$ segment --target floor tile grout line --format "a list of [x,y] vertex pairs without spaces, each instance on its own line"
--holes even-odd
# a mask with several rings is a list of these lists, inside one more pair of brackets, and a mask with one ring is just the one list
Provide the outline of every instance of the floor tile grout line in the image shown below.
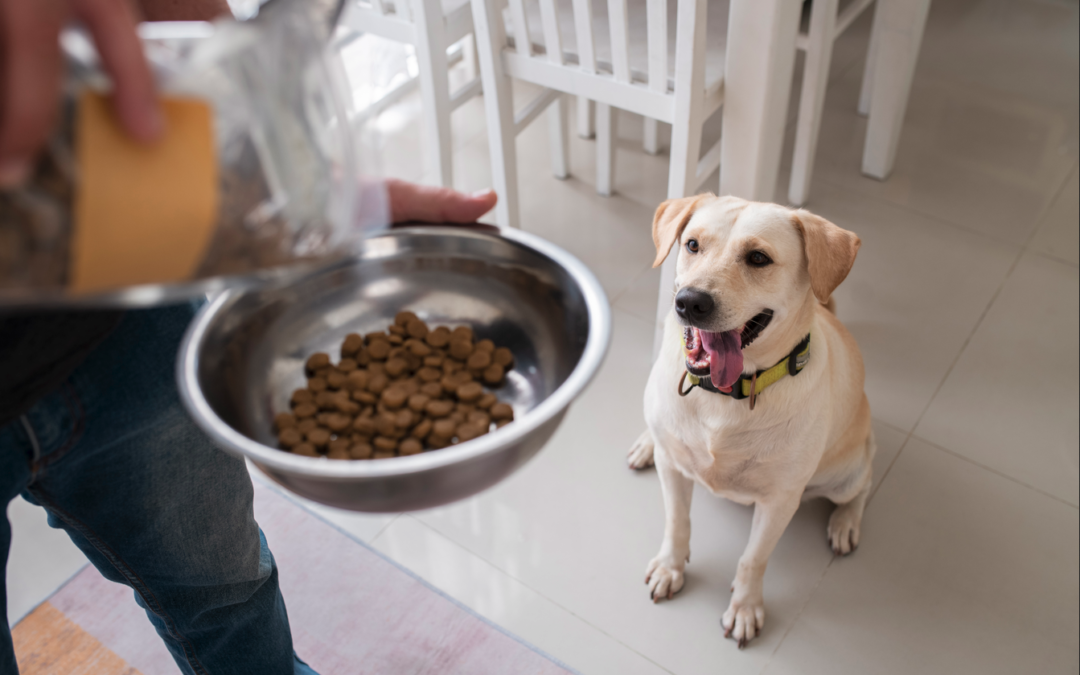
[[456,547],[478,559],[561,610],[568,613],[624,648],[671,675],[676,675],[673,671],[663,666],[577,613],[541,592],[493,562],[449,536],[411,514],[401,514],[402,516],[415,522],[431,532],[444,539]]
[[1073,509],[1080,510],[1080,505],[1072,503],[1062,498],[1007,474],[999,470],[981,463],[965,455],[961,454],[942,445],[935,443],[913,433],[912,437],[920,442],[957,458],[965,461],[975,466],[995,474],[1020,486],[1029,489],[1046,497],[1059,502]]
[[403,516],[403,513],[396,514],[380,527],[376,534],[369,539],[366,543],[373,546],[375,541],[387,530],[387,528]]

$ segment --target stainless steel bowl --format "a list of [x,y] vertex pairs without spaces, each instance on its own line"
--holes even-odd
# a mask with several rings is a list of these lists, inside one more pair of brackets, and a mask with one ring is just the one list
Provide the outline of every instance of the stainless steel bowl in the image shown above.
[[[322,270],[284,287],[223,293],[202,310],[190,327],[179,352],[178,375],[181,398],[196,423],[223,449],[249,459],[285,488],[314,501],[341,508],[370,512],[393,512],[429,508],[467,497],[501,481],[535,455],[553,434],[570,404],[596,373],[607,350],[611,327],[610,308],[598,280],[580,261],[554,245],[521,231],[482,227],[423,226],[395,229],[367,241],[357,257]],[[304,384],[304,362],[310,354],[323,350],[334,355],[346,333],[384,330],[397,312],[410,309],[432,324],[470,325],[478,336],[512,349],[516,363],[498,394],[514,406],[516,422],[472,441],[414,456],[370,461],[342,461],[296,456],[277,449],[271,421],[276,412],[287,411],[290,392]]]

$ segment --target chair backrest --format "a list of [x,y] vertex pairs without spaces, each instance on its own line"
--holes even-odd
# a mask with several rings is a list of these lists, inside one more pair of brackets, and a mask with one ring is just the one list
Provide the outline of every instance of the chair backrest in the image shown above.
[[[704,60],[705,33],[695,25],[706,21],[706,0],[669,0],[641,0],[483,0],[509,7],[509,19],[502,51],[509,75],[568,93],[579,95],[663,121],[671,121],[674,90],[685,84],[689,89],[696,78],[703,87],[703,80],[681,65]],[[674,10],[676,23],[673,60],[669,41],[670,10]],[[596,34],[606,20],[606,34]]]
[[402,20],[411,22],[413,20],[412,11],[410,4],[410,0],[365,0],[359,2],[352,0],[362,8],[368,8],[382,15],[395,15]]

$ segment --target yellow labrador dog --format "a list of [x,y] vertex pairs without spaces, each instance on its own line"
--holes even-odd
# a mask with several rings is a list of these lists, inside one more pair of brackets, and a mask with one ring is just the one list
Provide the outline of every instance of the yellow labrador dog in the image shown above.
[[628,454],[631,467],[640,468],[656,462],[666,511],[665,532],[659,552],[648,564],[646,579],[654,602],[680,591],[689,557],[690,505],[694,481],[735,502],[755,505],[749,543],[738,563],[731,602],[722,619],[725,636],[735,638],[741,648],[760,633],[764,620],[762,583],[767,561],[802,499],[824,496],[837,504],[826,530],[833,551],[848,555],[859,543],[861,519],[871,484],[871,461],[875,450],[869,405],[864,392],[864,366],[856,342],[827,305],[834,290],[848,275],[860,245],[858,236],[806,211],[729,197],[701,196],[666,201],[656,211],[653,227],[657,267],[675,244],[677,259],[674,306],[665,323],[661,350],[651,372],[644,398],[647,428]]

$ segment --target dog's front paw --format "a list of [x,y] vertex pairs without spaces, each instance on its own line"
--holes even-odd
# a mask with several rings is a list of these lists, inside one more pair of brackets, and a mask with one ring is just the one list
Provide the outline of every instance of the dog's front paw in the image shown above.
[[631,469],[642,469],[653,465],[654,445],[653,439],[649,430],[645,430],[639,437],[628,453],[628,463]]
[[733,598],[727,610],[722,617],[722,624],[725,630],[724,636],[737,641],[739,649],[743,649],[748,643],[758,635],[764,626],[765,612],[763,598],[759,595],[755,597],[741,598]]
[[853,552],[857,547],[860,539],[862,510],[859,506],[851,504],[838,505],[831,515],[827,530],[827,535],[832,551],[837,555],[845,556]]
[[684,566],[675,564],[668,556],[661,555],[651,560],[648,566],[645,582],[649,587],[650,597],[657,604],[661,599],[670,599],[681,590],[684,584]]

